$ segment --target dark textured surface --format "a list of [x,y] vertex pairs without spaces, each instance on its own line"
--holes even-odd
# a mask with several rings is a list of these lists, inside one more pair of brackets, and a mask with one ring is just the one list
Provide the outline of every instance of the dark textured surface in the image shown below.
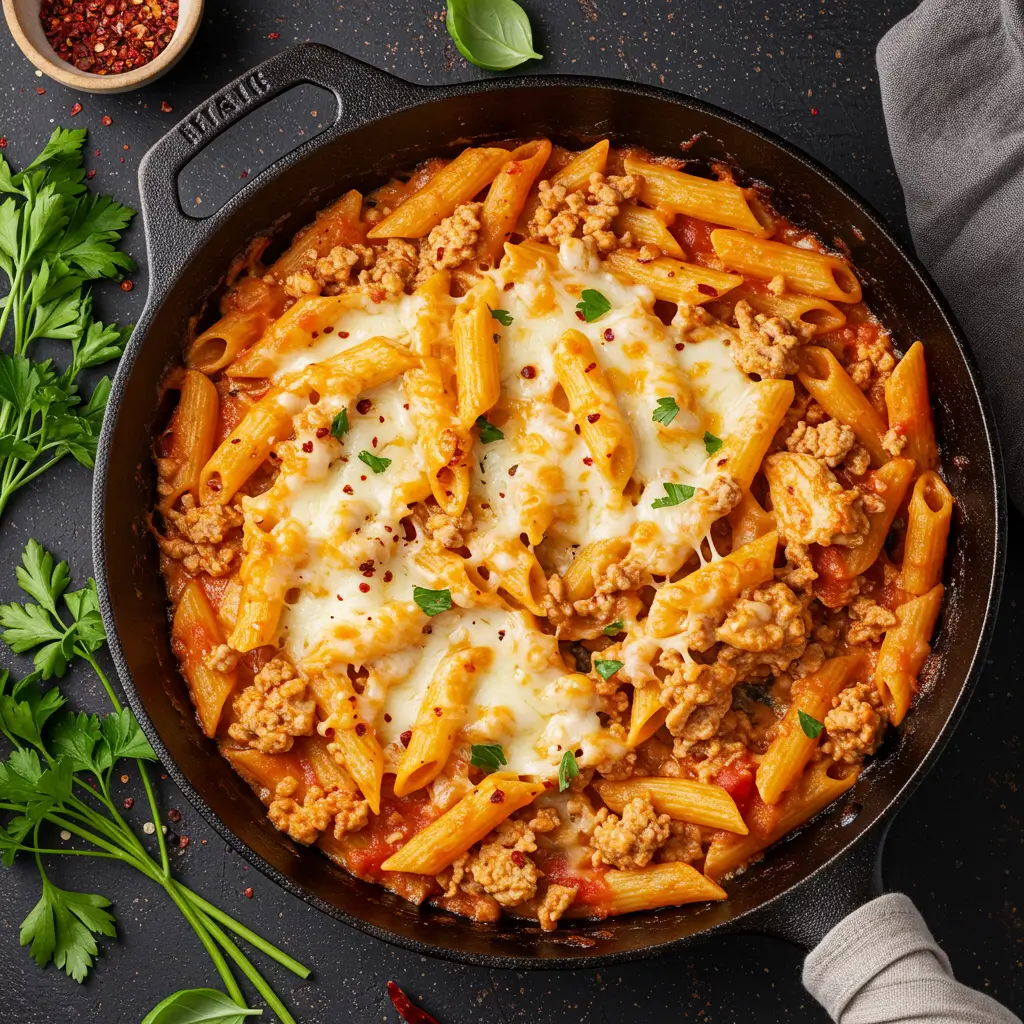
[[[180,806],[185,818],[175,829],[192,841],[175,859],[185,880],[314,967],[316,982],[295,984],[280,972],[271,973],[301,1021],[346,1022],[396,1019],[384,1001],[383,982],[393,977],[448,1024],[480,1020],[824,1020],[798,985],[799,952],[778,941],[755,937],[717,940],[685,954],[598,972],[520,975],[438,963],[376,943],[304,906],[246,867],[168,787],[164,806]],[[901,227],[899,188],[891,171],[875,88],[872,53],[877,36],[907,9],[875,4],[866,16],[850,4],[790,5],[771,11],[749,5],[657,3],[563,3],[532,6],[540,50],[551,55],[537,70],[601,74],[664,85],[711,100],[774,129],[827,163]],[[1020,760],[1019,611],[1024,586],[1012,570],[989,670],[949,750],[893,827],[884,863],[886,884],[914,896],[962,977],[1020,1009],[1024,929],[1020,916],[1021,800],[1016,786]],[[8,39],[0,127],[17,164],[34,155],[54,122],[89,127],[97,185],[129,199],[139,156],[173,121],[234,75],[293,41],[313,37],[423,84],[472,79],[443,31],[443,10],[400,4],[298,4],[281,16],[239,3],[210,7],[194,49],[170,76],[142,93],[102,100],[76,96],[36,76]],[[179,987],[214,983],[215,975],[178,914],[142,882],[106,864],[55,866],[54,879],[114,897],[122,939],[106,944],[93,977],[83,989],[53,970],[41,973],[17,946],[17,924],[38,896],[34,871],[23,865],[0,881],[0,959],[7,988],[0,1021],[138,1021],[159,998]],[[13,503],[0,539],[6,566],[29,535],[35,535],[88,572],[88,478],[78,467],[65,466]],[[186,170],[182,194],[204,213],[262,165],[331,117],[318,96],[303,95],[275,120],[242,128],[253,154],[245,167],[208,151],[205,167]],[[104,313],[126,318],[139,314],[145,279],[140,273],[134,293],[104,292]],[[1020,563],[1021,519],[1011,521],[1011,567]],[[0,595],[11,591],[11,573],[1,569]],[[84,681],[77,692],[84,704],[97,696]],[[72,122],[67,113],[77,98],[86,109]],[[140,796],[133,776],[124,793]],[[142,255],[138,231],[129,242]],[[240,890],[255,888],[251,903]],[[161,112],[162,99],[177,109]]]

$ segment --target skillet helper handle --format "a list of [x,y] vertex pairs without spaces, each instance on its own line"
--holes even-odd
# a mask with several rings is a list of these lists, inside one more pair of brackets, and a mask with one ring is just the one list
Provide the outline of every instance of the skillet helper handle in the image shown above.
[[882,895],[881,857],[889,823],[881,823],[866,831],[842,854],[820,869],[803,883],[772,901],[767,906],[742,920],[742,931],[772,935],[793,943],[809,951],[815,947],[833,927],[866,904]]
[[[147,152],[139,168],[140,195],[146,230],[151,285],[160,290],[181,267],[182,254],[191,252],[219,221],[232,202],[208,218],[195,218],[184,212],[179,199],[177,182],[180,172],[205,147],[260,106],[296,86],[310,82],[332,93],[337,103],[334,124],[294,152],[386,112],[414,103],[422,88],[403,81],[329,47],[313,42],[291,47],[235,79],[185,117]],[[251,185],[252,177],[241,188]]]

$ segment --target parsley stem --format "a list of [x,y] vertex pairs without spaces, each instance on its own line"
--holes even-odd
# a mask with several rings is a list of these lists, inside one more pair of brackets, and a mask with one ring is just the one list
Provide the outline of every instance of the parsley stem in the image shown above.
[[210,903],[179,881],[175,881],[175,885],[199,908],[207,915],[226,927],[279,964],[303,979],[309,978],[311,971],[302,964],[288,955],[220,909]]

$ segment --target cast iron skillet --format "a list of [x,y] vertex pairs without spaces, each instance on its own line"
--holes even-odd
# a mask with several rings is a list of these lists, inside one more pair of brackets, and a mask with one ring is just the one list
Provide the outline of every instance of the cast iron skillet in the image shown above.
[[[139,171],[151,282],[149,300],[118,371],[100,442],[94,493],[94,554],[104,619],[118,672],[142,726],[178,786],[228,843],[281,886],[327,913],[384,940],[431,955],[489,966],[551,968],[598,965],[644,956],[716,932],[762,930],[808,945],[880,889],[879,855],[888,823],[944,747],[980,673],[995,617],[1003,567],[1006,526],[1001,464],[988,408],[970,355],[944,302],[922,268],[901,248],[875,214],[828,171],[765,130],[694,99],[639,85],[582,77],[503,78],[435,89],[410,85],[321,45],[293,47],[238,79],[192,113],[148,152]],[[149,447],[156,420],[158,384],[167,366],[179,358],[188,323],[215,289],[231,259],[255,236],[274,229],[287,238],[344,189],[373,187],[391,172],[475,142],[542,134],[572,145],[605,136],[668,155],[699,133],[687,156],[733,160],[751,177],[775,186],[777,206],[828,241],[840,240],[853,252],[871,305],[894,332],[901,349],[918,337],[925,341],[947,480],[957,500],[947,579],[947,600],[923,698],[841,806],[832,808],[728,888],[729,901],[564,926],[552,937],[524,924],[479,925],[427,908],[417,909],[371,885],[358,882],[317,852],[299,848],[269,824],[259,801],[200,731],[169,645],[166,596],[145,518],[154,489]],[[205,221],[193,220],[179,208],[177,173],[203,147],[261,103],[305,81],[330,89],[339,102],[335,125],[252,180],[225,207]]]

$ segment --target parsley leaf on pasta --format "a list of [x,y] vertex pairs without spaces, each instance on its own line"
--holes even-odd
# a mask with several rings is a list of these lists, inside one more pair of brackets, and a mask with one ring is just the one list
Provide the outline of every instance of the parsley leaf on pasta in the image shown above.
[[652,503],[653,508],[669,507],[677,505],[692,498],[696,489],[691,485],[665,482],[666,497],[655,499]]
[[573,750],[565,750],[559,766],[558,773],[559,792],[565,791],[569,786],[571,780],[579,775],[579,767]]
[[623,667],[623,662],[616,660],[608,660],[594,659],[593,666],[595,670],[605,681]]
[[802,730],[807,737],[813,739],[817,739],[822,731],[823,727],[823,723],[799,708],[798,713],[798,717]]
[[617,620],[605,626],[602,631],[607,636],[612,637],[616,635],[624,629],[624,622],[621,620]]
[[503,309],[490,309],[489,306],[491,316],[498,321],[501,325],[506,327],[511,325],[514,319],[508,311]]
[[376,474],[382,474],[390,465],[392,460],[383,457],[379,457],[366,450],[363,450],[358,453],[359,460],[368,466]]
[[334,438],[341,440],[342,436],[349,431],[350,427],[347,410],[348,409],[344,408],[337,413],[332,422],[331,427],[331,433]]
[[593,289],[584,289],[581,294],[581,300],[576,306],[579,315],[588,323],[592,323],[611,310],[611,302],[600,292]]
[[703,438],[707,454],[710,456],[718,452],[722,447],[723,443],[722,439],[706,431]]
[[498,744],[472,744],[471,749],[471,758],[470,763],[488,773],[496,771],[501,767],[506,765],[507,761],[502,747]]
[[657,399],[657,406],[652,415],[652,420],[667,426],[675,419],[680,410],[677,402],[674,397],[663,397]]
[[451,593],[449,589],[436,590],[414,586],[413,591],[413,598],[418,607],[428,616],[433,616],[448,610],[452,607]]
[[483,416],[483,415],[477,416],[476,425],[479,429],[479,436],[481,443],[486,444],[504,439],[504,434],[500,429],[491,423]]

